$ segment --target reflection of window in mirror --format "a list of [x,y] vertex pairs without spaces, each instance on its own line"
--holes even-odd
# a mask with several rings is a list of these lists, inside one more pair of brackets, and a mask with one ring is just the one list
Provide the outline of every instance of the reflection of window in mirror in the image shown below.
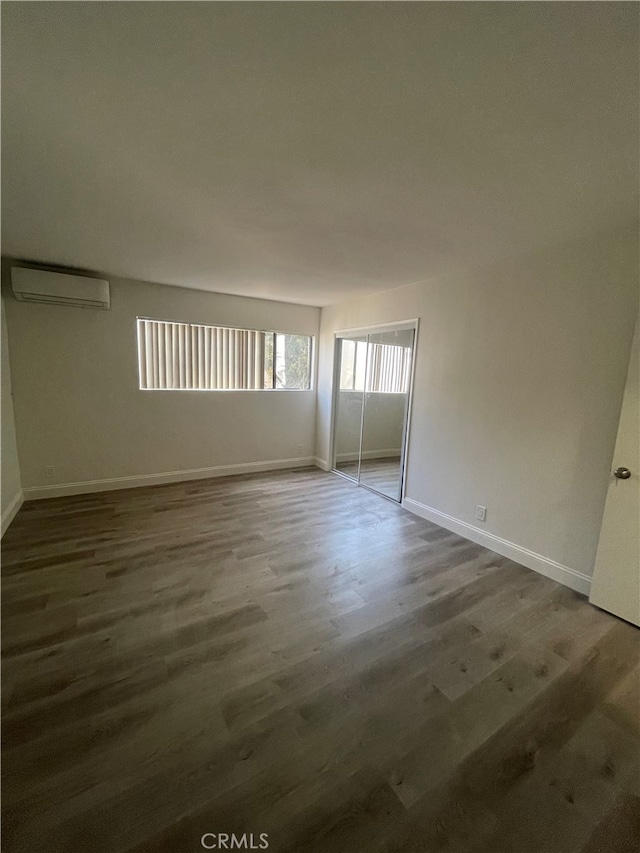
[[341,365],[340,380],[340,390],[346,390],[363,391],[364,387],[366,371],[367,347],[366,341],[359,341],[344,339],[342,341]]
[[353,390],[355,377],[355,349],[356,343],[355,341],[343,339],[341,343],[341,361],[340,384],[340,390]]
[[367,350],[367,342],[342,339],[340,382],[340,390],[364,391],[366,381],[367,391],[382,393],[406,393],[408,389],[411,361],[411,347],[374,343],[370,343]]
[[408,392],[411,361],[411,347],[372,343],[369,347],[369,354],[367,391],[382,393],[395,393],[404,394]]

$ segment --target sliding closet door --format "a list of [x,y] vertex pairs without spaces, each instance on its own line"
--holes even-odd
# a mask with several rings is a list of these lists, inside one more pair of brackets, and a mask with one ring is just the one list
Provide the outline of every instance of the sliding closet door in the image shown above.
[[410,382],[414,335],[413,328],[394,331],[384,331],[368,335],[362,435],[359,474],[360,483],[398,502],[401,498],[403,475],[405,436],[408,414]]
[[336,340],[336,367],[334,393],[333,452],[333,470],[395,501],[401,501],[404,472],[404,455],[406,443],[415,334],[414,320],[394,328],[388,328],[362,333],[340,333]]
[[367,343],[366,336],[337,338],[336,346],[337,350],[336,355],[338,366],[336,378],[334,437],[335,470],[357,481],[359,477],[360,451],[364,393],[367,353]]

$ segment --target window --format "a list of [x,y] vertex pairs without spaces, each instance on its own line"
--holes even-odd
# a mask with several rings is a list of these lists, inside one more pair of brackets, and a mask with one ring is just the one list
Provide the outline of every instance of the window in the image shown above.
[[367,352],[367,342],[342,339],[342,351],[340,385],[340,390],[364,391],[366,378],[366,390],[370,392],[391,393],[404,393],[408,392],[411,361],[411,348],[385,344],[369,343]]
[[289,389],[306,390],[310,388],[311,340],[309,336],[266,331],[249,330],[152,320],[137,318],[137,334],[140,389],[146,390],[236,390]]

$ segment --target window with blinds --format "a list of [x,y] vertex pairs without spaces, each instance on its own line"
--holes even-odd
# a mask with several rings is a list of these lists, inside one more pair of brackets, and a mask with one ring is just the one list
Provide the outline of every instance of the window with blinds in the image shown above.
[[142,390],[246,390],[287,389],[306,390],[310,388],[311,340],[310,336],[154,320],[138,318],[137,323],[139,385]]
[[364,391],[366,386],[367,392],[392,393],[404,393],[408,392],[411,366],[411,348],[385,344],[369,343],[367,349],[367,342],[344,339],[342,343],[340,390]]

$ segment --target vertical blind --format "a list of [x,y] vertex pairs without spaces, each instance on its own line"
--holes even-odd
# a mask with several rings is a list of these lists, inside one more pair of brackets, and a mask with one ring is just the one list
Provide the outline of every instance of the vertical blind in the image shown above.
[[407,347],[373,343],[369,345],[369,362],[367,372],[367,390],[376,392],[395,393],[403,393],[408,390],[410,366],[411,362],[411,349]]
[[140,388],[152,390],[235,390],[262,389],[264,385],[265,332],[142,319],[138,319],[137,324]]
[[412,351],[410,347],[354,341],[343,339],[342,344],[342,353],[340,383],[341,390],[365,391],[365,383],[367,392],[392,393],[407,393],[409,385]]

